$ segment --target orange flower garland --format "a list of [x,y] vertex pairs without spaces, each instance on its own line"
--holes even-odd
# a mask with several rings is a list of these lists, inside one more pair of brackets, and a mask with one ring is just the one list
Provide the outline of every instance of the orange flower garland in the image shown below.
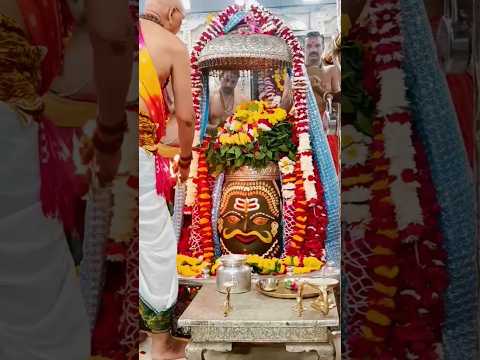
[[194,256],[202,256],[204,261],[210,262],[214,255],[213,232],[211,218],[212,202],[208,179],[208,167],[205,155],[205,149],[201,149],[199,152],[198,169],[198,176],[196,180],[198,194],[197,201],[198,212],[200,231],[201,253],[195,253]]
[[306,203],[305,196],[305,191],[303,185],[303,175],[300,166],[300,162],[298,159],[300,155],[297,155],[297,160],[294,173],[295,177],[295,184],[294,213],[295,223],[291,240],[287,249],[286,250],[286,254],[290,256],[297,256],[302,254],[302,250],[305,240],[307,221]]

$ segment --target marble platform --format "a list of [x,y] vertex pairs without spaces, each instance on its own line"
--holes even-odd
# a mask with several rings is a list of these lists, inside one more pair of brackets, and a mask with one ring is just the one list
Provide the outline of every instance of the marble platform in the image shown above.
[[[300,353],[314,351],[321,360],[334,360],[334,348],[330,333],[330,328],[337,328],[339,324],[339,318],[337,308],[332,308],[327,316],[311,309],[310,305],[313,300],[304,300],[305,311],[301,318],[293,309],[296,300],[277,299],[268,297],[259,293],[255,290],[242,294],[233,294],[231,301],[234,310],[225,318],[224,313],[224,305],[225,295],[218,293],[214,284],[205,284],[178,321],[178,326],[189,328],[191,332],[191,339],[187,347],[186,356],[188,360],[199,360],[204,358],[204,353],[210,350],[224,352],[232,352],[233,344],[240,343],[259,344],[257,343],[282,344],[288,352]],[[336,302],[332,295],[331,302]]]

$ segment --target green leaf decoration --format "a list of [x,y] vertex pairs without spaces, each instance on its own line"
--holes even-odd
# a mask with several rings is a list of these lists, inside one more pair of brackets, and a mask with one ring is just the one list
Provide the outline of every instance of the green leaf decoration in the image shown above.
[[[287,155],[290,159],[295,160],[297,149],[291,140],[292,134],[292,125],[287,121],[276,123],[270,131],[260,131],[256,141],[241,145],[219,145],[214,137],[211,139],[207,150],[206,157],[210,171],[216,174],[226,170],[234,170],[246,165],[259,169],[267,167],[270,162],[275,162]],[[251,104],[255,111],[259,110],[257,104]]]

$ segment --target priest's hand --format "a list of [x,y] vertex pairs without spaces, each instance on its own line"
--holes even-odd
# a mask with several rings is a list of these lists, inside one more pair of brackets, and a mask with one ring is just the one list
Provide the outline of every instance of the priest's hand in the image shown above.
[[181,183],[185,183],[188,179],[190,170],[190,166],[187,167],[189,168],[185,168],[179,167],[179,170],[178,177]]
[[101,122],[97,120],[97,127],[93,136],[93,143],[95,150],[94,160],[95,162],[95,167],[100,185],[105,186],[112,182],[117,173],[121,159],[121,147],[123,142],[124,134],[126,130],[126,120],[115,127],[107,128]]
[[98,171],[97,176],[100,183],[103,186],[110,184],[116,176],[121,159],[121,149],[112,154],[104,153],[96,150],[95,158]]
[[172,168],[177,177],[177,181],[181,183],[185,183],[188,180],[190,172],[191,156],[191,155],[187,157],[180,157],[178,154],[174,159]]

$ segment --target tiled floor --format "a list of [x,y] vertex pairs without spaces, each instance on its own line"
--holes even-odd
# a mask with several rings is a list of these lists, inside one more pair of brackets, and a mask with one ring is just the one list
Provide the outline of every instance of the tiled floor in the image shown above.
[[[265,360],[269,359],[282,360],[315,360],[319,358],[313,353],[303,353],[297,354],[291,353],[287,353],[282,345],[258,345],[252,346],[248,345],[236,345],[231,353],[222,353],[210,351],[206,353],[205,360]],[[149,352],[151,339],[149,337],[140,347],[141,354],[140,352],[139,360],[151,360]]]

